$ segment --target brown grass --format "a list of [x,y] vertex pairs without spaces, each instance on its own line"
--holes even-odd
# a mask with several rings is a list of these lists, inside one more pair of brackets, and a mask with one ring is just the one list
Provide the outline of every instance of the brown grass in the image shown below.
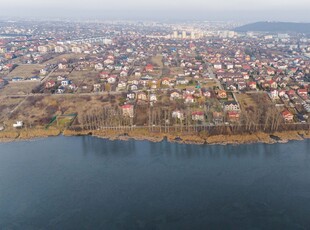
[[30,77],[39,74],[34,74],[34,72],[38,72],[39,71],[43,68],[45,67],[45,65],[33,64],[29,65],[20,65],[16,67],[13,71],[8,74],[9,79],[10,78],[17,77]]

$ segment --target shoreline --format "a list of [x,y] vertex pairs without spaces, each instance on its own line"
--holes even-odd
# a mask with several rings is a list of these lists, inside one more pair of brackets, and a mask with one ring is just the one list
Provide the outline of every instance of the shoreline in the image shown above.
[[18,141],[30,140],[38,138],[44,138],[62,135],[67,136],[91,136],[111,140],[121,140],[125,141],[132,140],[144,140],[152,142],[159,142],[166,140],[171,143],[189,144],[208,145],[226,145],[230,144],[235,145],[245,144],[262,143],[268,144],[283,143],[294,140],[301,140],[310,139],[310,130],[303,130],[269,133],[260,132],[249,134],[218,135],[209,135],[205,133],[199,133],[194,135],[190,133],[156,133],[148,132],[148,130],[133,130],[129,131],[113,130],[76,131],[68,130],[63,131],[56,129],[51,129],[47,130],[43,129],[30,129],[32,130],[9,131],[4,131],[0,132],[0,143],[4,143]]

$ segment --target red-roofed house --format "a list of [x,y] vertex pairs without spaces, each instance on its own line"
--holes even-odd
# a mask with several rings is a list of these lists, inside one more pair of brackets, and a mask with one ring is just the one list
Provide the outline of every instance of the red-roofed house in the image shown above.
[[55,85],[56,84],[55,81],[51,80],[47,81],[45,84],[45,88],[48,89],[53,88]]
[[228,121],[232,122],[236,122],[239,121],[240,117],[240,116],[239,112],[233,111],[228,111],[227,114]]
[[294,117],[292,113],[287,110],[285,110],[281,113],[283,118],[283,119],[288,122],[289,122],[293,121],[293,117]]
[[308,94],[307,89],[298,89],[297,92],[297,94],[301,97],[306,99]]
[[122,108],[123,116],[125,116],[133,118],[134,116],[134,106],[129,104],[125,104],[127,105],[124,105],[120,108]]
[[145,68],[146,71],[149,72],[153,72],[154,70],[154,68],[152,64],[148,64]]
[[204,119],[204,112],[202,111],[195,111],[197,112],[192,112],[192,120],[197,121],[203,121]]

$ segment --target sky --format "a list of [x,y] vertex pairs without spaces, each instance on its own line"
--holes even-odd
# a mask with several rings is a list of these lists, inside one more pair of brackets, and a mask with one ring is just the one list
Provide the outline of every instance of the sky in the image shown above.
[[156,0],[152,1],[148,0],[69,0],[5,0],[1,3],[0,14],[3,17],[56,18],[79,19],[123,19],[146,20],[201,20],[240,21],[281,21],[310,22],[310,0],[211,0]]

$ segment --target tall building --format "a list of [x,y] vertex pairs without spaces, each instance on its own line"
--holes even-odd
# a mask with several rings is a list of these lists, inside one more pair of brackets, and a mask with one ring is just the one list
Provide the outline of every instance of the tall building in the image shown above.
[[65,52],[65,50],[63,46],[55,46],[55,50],[54,48],[55,53],[61,53]]
[[38,46],[38,52],[43,53],[47,53],[49,50],[50,49],[46,46]]
[[192,30],[191,32],[191,36],[190,34],[191,39],[195,39],[195,34]]
[[178,31],[173,31],[173,38],[178,38]]

